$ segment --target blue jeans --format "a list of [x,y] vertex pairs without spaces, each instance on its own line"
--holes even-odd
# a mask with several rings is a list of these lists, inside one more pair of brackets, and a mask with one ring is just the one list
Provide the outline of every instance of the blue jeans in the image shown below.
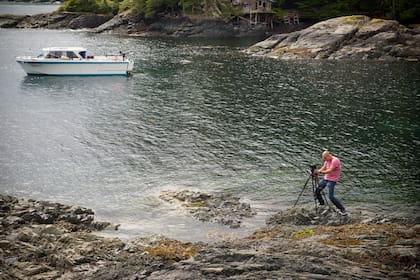
[[321,191],[326,187],[328,187],[328,193],[330,201],[339,209],[342,211],[346,210],[345,209],[338,199],[334,197],[334,190],[336,183],[337,182],[322,179],[319,183],[318,186],[315,191],[316,198],[317,198],[321,206],[322,205],[326,204],[321,194]]

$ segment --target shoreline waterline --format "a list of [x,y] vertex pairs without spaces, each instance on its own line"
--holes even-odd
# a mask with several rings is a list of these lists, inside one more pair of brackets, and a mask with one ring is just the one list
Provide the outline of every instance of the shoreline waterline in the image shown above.
[[[419,272],[416,264],[420,260],[419,249],[420,221],[415,208],[393,209],[382,206],[371,208],[363,206],[350,207],[350,215],[343,216],[331,210],[321,215],[312,207],[297,207],[280,211],[267,220],[267,224],[244,238],[212,231],[215,242],[182,242],[159,235],[151,235],[123,242],[117,238],[103,237],[97,231],[105,228],[118,229],[119,225],[95,221],[92,210],[80,207],[0,195],[3,222],[0,227],[0,244],[5,261],[0,263],[2,274],[7,279],[17,277],[34,277],[41,279],[64,277],[102,280],[126,277],[135,277],[139,279],[159,279],[165,278],[189,279],[193,276],[203,279],[218,279],[233,276],[237,279],[275,278],[286,275],[293,277],[309,276],[318,278],[333,275],[342,279],[366,278],[415,279]],[[329,257],[334,257],[334,262],[329,261]]]

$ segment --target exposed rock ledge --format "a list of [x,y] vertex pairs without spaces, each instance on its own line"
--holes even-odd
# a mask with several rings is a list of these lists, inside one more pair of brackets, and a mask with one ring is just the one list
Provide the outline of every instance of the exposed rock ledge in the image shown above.
[[[164,17],[156,19],[145,20],[141,17],[125,12],[115,16],[99,15],[88,13],[78,13],[62,12],[60,13],[47,13],[30,16],[12,15],[0,15],[0,28],[37,28],[60,29],[87,29],[92,32],[101,33],[108,33],[123,34],[132,36],[155,37],[205,37],[207,38],[259,36],[265,36],[274,32],[269,25],[261,24],[250,24],[246,21],[232,22],[217,18],[195,17]],[[276,29],[280,32],[289,32],[301,29],[306,25],[300,24],[298,25],[282,25]]]
[[379,59],[385,60],[392,59],[399,59],[420,61],[420,28],[409,29],[401,25],[396,21],[376,19],[372,19],[366,16],[345,16],[324,21],[315,24],[305,29],[287,34],[282,34],[274,35],[269,38],[250,47],[246,52],[252,54],[283,59]]
[[226,225],[232,228],[239,228],[243,219],[247,217],[253,217],[256,213],[252,211],[250,205],[247,203],[240,202],[240,198],[227,194],[222,193],[210,194],[185,190],[182,191],[164,191],[159,197],[165,201],[178,204],[188,211],[191,215],[201,221],[219,223],[223,225]]
[[418,208],[405,206],[397,210],[381,206],[347,207],[351,215],[344,217],[331,210],[322,215],[316,213],[312,206],[293,208],[279,212],[268,220],[267,225],[248,237],[239,239],[219,234],[220,240],[212,243],[184,243],[159,236],[140,238],[126,244],[118,239],[100,237],[91,233],[97,227],[91,210],[54,203],[20,199],[0,195],[0,279],[14,279],[188,279],[359,279],[418,279],[420,259],[420,230]]
[[59,13],[48,13],[32,15],[33,16],[25,15],[10,15],[8,14],[0,15],[0,28],[42,28],[59,29],[61,28],[72,29],[95,28],[112,19],[112,16],[104,15],[99,15],[91,13],[82,13],[63,12]]

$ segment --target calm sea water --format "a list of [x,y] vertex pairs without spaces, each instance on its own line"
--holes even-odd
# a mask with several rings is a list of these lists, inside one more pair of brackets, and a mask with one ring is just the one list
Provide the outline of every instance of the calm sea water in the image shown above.
[[25,15],[33,15],[43,13],[49,13],[54,11],[56,10],[61,6],[58,4],[45,4],[15,3],[11,3],[0,1],[0,14],[4,14]]
[[[205,239],[208,232],[216,230],[235,235],[241,235],[261,225],[266,217],[279,209],[292,206],[302,188],[307,176],[308,164],[322,164],[320,155],[326,147],[343,160],[343,176],[335,194],[346,205],[365,203],[404,204],[418,205],[419,198],[420,100],[420,64],[407,62],[341,61],[279,61],[246,56],[240,51],[254,42],[233,40],[221,41],[131,38],[66,31],[1,29],[0,38],[0,193],[79,205],[94,209],[98,219],[123,224],[117,234],[125,238],[151,233],[163,233],[169,236],[187,240]],[[85,46],[95,54],[116,53],[122,49],[136,63],[131,77],[28,77],[14,60],[16,55],[36,55],[41,48],[49,46]],[[225,191],[241,197],[259,212],[256,217],[245,221],[243,228],[238,231],[197,222],[158,198],[160,191],[188,189],[206,192]],[[300,203],[312,203],[311,190],[307,188]]]

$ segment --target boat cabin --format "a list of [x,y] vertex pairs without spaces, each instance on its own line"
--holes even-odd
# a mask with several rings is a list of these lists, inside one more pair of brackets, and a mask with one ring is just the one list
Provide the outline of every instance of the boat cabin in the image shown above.
[[92,58],[87,56],[87,50],[83,48],[76,47],[74,48],[46,48],[42,49],[43,53],[38,56],[38,58],[53,59],[67,59],[71,60],[76,59],[83,59]]

